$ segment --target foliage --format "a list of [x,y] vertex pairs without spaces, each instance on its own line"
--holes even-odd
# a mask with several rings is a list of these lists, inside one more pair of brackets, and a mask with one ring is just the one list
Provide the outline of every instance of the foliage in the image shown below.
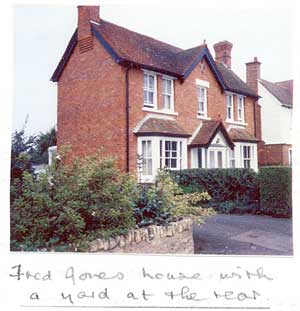
[[148,187],[142,186],[140,193],[139,199],[137,201],[135,209],[134,208],[137,225],[141,227],[146,226],[152,224],[160,225],[164,225],[168,223],[172,220],[171,210],[175,207],[175,201],[174,196],[179,192],[179,188],[175,182],[171,178],[168,171],[164,170],[160,170],[157,174],[154,184]]
[[207,191],[212,198],[211,203],[219,203],[231,201],[239,205],[247,205],[259,202],[259,191],[257,174],[253,171],[248,169],[185,169],[187,170],[173,171],[172,174],[173,179],[177,182],[182,189],[188,192],[200,191],[199,192]]
[[12,249],[35,250],[43,248],[49,249],[53,247],[63,247],[72,249],[77,248],[83,249],[87,240],[96,236],[99,231],[100,236],[105,232],[111,232],[112,235],[125,231],[135,226],[133,211],[137,193],[136,185],[131,176],[121,173],[114,168],[114,161],[110,159],[101,159],[100,155],[75,160],[72,165],[64,165],[56,163],[45,173],[35,177],[25,172],[23,182],[16,180],[11,189],[11,233]]
[[24,172],[33,173],[32,163],[31,159],[31,155],[34,151],[34,147],[36,138],[35,136],[31,136],[27,137],[25,134],[25,128],[28,120],[26,120],[22,130],[16,131],[12,134],[11,155],[11,179],[12,181],[17,178],[21,178]]
[[32,155],[32,161],[36,164],[47,164],[48,162],[48,148],[57,144],[57,132],[55,127],[52,127],[50,130],[44,133],[42,132],[38,135],[37,136],[35,142],[35,149]]
[[292,214],[292,167],[276,166],[271,166],[269,167],[264,167],[260,168],[259,176],[260,190],[260,203],[261,207],[260,209],[262,213],[274,216],[281,217],[290,217]]
[[201,193],[184,194],[178,186],[172,179],[168,170],[162,170],[158,172],[154,185],[147,188],[145,187],[142,188],[140,197],[135,208],[135,215],[138,226],[143,227],[151,224],[164,225],[172,221],[186,217],[191,217],[195,222],[199,224],[203,223],[203,218],[214,214],[212,209],[204,209],[200,207],[200,204],[204,202],[208,202],[211,198],[207,192]]

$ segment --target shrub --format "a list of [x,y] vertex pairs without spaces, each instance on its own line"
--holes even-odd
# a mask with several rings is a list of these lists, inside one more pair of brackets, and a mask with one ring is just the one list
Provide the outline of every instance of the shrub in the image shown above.
[[147,187],[144,185],[140,191],[140,195],[135,208],[135,216],[137,225],[141,227],[153,224],[158,225],[164,225],[168,223],[172,220],[171,210],[175,207],[175,195],[179,192],[179,188],[176,183],[172,179],[168,171],[164,170],[160,170],[157,174],[154,184]]
[[269,166],[271,167],[264,167],[260,168],[259,176],[260,190],[260,209],[262,213],[274,216],[283,217],[290,217],[292,214],[292,188],[291,184],[292,180],[292,171],[291,167]]
[[78,159],[71,165],[53,165],[48,171],[37,178],[25,172],[23,181],[16,180],[11,189],[11,238],[13,250],[36,250],[42,248],[62,247],[74,249],[76,247],[83,248],[86,241],[100,235],[107,236],[107,232],[113,235],[125,232],[135,225],[133,210],[137,192],[135,183],[129,175],[123,174],[114,168],[114,161],[110,159],[103,159],[98,155],[80,160]]
[[199,191],[200,192],[207,191],[212,198],[212,203],[233,202],[240,205],[245,205],[257,203],[259,199],[259,191],[257,175],[253,170],[245,169],[185,169],[187,170],[173,171],[172,174],[173,179],[177,182],[182,189],[191,192]]

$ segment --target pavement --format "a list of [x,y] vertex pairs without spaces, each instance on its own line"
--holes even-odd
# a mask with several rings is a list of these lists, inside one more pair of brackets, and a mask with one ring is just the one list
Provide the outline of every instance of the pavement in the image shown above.
[[273,218],[268,216],[252,215],[234,215],[216,214],[218,215],[207,218],[205,224],[200,226],[194,224],[193,231],[194,244],[195,250],[195,254],[210,254],[233,255],[278,255],[289,256],[293,255],[292,224],[292,219],[280,218]]

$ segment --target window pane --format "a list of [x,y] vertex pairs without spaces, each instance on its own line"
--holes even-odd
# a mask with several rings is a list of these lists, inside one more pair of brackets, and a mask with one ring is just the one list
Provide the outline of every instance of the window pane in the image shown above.
[[164,108],[169,110],[171,107],[171,99],[169,95],[163,95],[163,106]]
[[149,89],[154,89],[154,76],[149,76]]
[[152,157],[152,154],[151,141],[148,141],[147,146],[147,157]]
[[146,91],[144,91],[144,103],[148,103],[148,92]]
[[170,141],[165,141],[165,150],[170,150]]
[[222,153],[221,151],[218,151],[217,155],[218,159],[218,168],[223,168],[223,164]]
[[170,159],[165,159],[165,165],[166,167],[170,167]]
[[144,88],[148,88],[148,75],[144,74]]
[[177,166],[177,159],[171,159],[171,168],[176,168]]
[[172,157],[177,157],[177,152],[175,151],[172,152]]
[[210,168],[215,168],[215,152],[214,151],[210,151]]
[[142,141],[142,156],[144,157],[146,154],[146,141]]
[[154,96],[153,92],[148,92],[148,103],[152,105],[153,105],[153,99],[154,98],[153,94]]
[[170,157],[170,152],[169,151],[165,151],[165,157],[168,158]]
[[172,142],[172,150],[177,150],[177,142]]
[[197,151],[198,164],[198,168],[202,168],[202,149],[200,148],[198,148]]
[[148,175],[152,175],[152,159],[149,159],[148,162]]

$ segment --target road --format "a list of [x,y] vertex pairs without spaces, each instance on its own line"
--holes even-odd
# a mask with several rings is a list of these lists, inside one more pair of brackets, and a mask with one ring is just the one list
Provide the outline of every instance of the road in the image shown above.
[[195,254],[211,254],[234,255],[293,255],[292,228],[292,220],[283,218],[273,218],[268,216],[248,215],[227,215],[219,214],[207,219],[205,224],[200,226],[194,225],[193,231],[195,250]]

